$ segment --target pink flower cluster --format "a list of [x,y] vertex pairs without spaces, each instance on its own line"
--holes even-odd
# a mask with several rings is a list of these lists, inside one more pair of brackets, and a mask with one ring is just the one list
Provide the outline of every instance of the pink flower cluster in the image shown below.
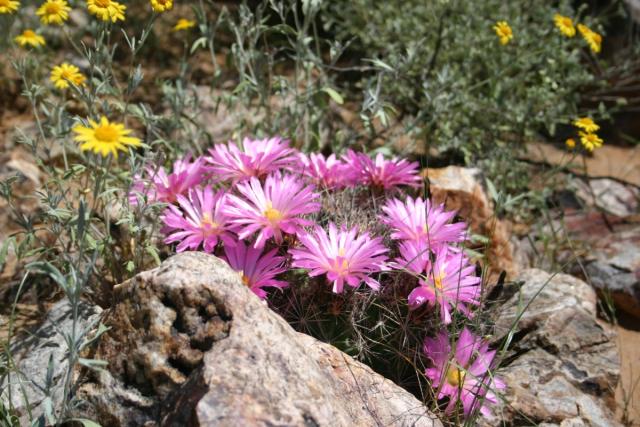
[[478,305],[480,293],[480,278],[475,276],[475,270],[462,250],[453,244],[466,240],[466,225],[462,223],[449,223],[456,213],[445,211],[444,206],[432,206],[429,200],[415,199],[408,197],[404,203],[397,199],[390,200],[382,209],[384,213],[381,220],[393,230],[391,237],[399,241],[400,256],[396,261],[396,265],[420,276],[419,285],[409,295],[409,306],[414,309],[424,304],[438,307],[443,323],[448,324],[452,322],[451,311],[455,309],[470,317],[471,313],[466,305]]
[[435,389],[439,390],[438,399],[448,398],[449,402],[444,413],[452,414],[457,405],[462,404],[463,413],[467,417],[478,410],[484,416],[491,415],[487,404],[497,404],[497,398],[495,391],[502,390],[506,387],[504,383],[490,373],[490,369],[494,368],[495,349],[490,351],[488,343],[471,333],[468,329],[464,328],[461,332],[453,350],[450,344],[450,338],[446,332],[441,332],[434,338],[426,338],[423,350],[434,366],[426,370],[426,374]]
[[[368,186],[387,190],[404,185],[415,186],[420,182],[417,163],[396,159],[386,160],[380,154],[373,161],[368,155],[350,150],[341,159],[332,154],[327,157],[319,153],[303,154],[290,147],[288,141],[276,137],[254,140],[246,138],[240,143],[216,144],[207,155],[193,160],[189,156],[175,162],[172,170],[146,168],[145,178],[137,175],[129,195],[130,204],[158,202],[169,204],[162,218],[166,244],[176,244],[176,251],[201,250],[212,253],[223,249],[229,264],[241,274],[247,285],[261,298],[267,295],[261,288],[268,286],[283,287],[285,282],[271,280],[282,271],[287,259],[290,267],[308,269],[311,276],[326,275],[336,293],[342,292],[345,284],[355,288],[363,282],[375,290],[381,286],[371,275],[386,269],[387,250],[380,237],[372,237],[369,233],[329,224],[328,233],[313,222],[313,215],[321,211],[320,190],[334,190],[360,186]],[[290,248],[285,257],[272,250],[262,253],[265,247],[281,247],[286,243]],[[249,274],[243,266],[248,257],[261,265]]]
[[[373,236],[370,231],[342,226],[330,222],[324,227],[315,222],[322,207],[322,196],[328,192],[360,187],[373,189],[377,195],[401,194],[401,190],[421,186],[418,163],[396,158],[387,159],[381,154],[372,157],[349,149],[342,157],[317,153],[303,154],[290,147],[288,141],[275,137],[260,140],[244,139],[241,144],[218,144],[208,151],[208,155],[191,160],[189,156],[175,162],[172,171],[147,168],[144,177],[137,175],[129,195],[131,204],[158,202],[168,204],[162,218],[166,244],[175,244],[175,251],[200,250],[221,256],[240,276],[244,284],[262,299],[267,296],[266,288],[284,288],[289,285],[277,277],[293,268],[305,269],[310,277],[325,276],[334,293],[343,293],[345,285],[355,289],[363,283],[376,292],[381,288],[379,273],[396,274],[410,273],[416,277],[415,287],[407,296],[409,308],[415,310],[422,306],[437,310],[443,325],[451,324],[455,311],[468,318],[473,316],[472,307],[480,304],[480,280],[461,245],[466,240],[467,228],[464,223],[454,222],[455,213],[421,198],[390,198],[381,204],[380,221],[389,228],[392,246],[386,247],[381,236]],[[441,387],[440,397],[449,396],[451,402],[461,400],[466,415],[475,409],[470,396],[482,397],[486,402],[492,402],[493,395],[487,392],[490,383],[476,378],[485,373],[494,355],[484,344],[472,345],[470,350],[458,355],[458,349],[469,340],[469,332],[464,330],[456,350],[458,380],[448,378],[450,343],[444,332],[435,339],[425,340],[425,352],[435,366],[426,372],[435,387]],[[389,261],[389,253],[396,249],[400,255]],[[436,369],[445,370],[436,376]],[[456,396],[452,390],[459,385]]]

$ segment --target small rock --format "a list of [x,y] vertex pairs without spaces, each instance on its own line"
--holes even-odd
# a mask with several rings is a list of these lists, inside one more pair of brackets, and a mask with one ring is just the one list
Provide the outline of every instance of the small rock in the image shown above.
[[585,270],[592,285],[606,298],[611,298],[615,307],[637,318],[640,318],[640,270],[628,270],[607,262],[596,261],[586,265]]
[[614,180],[606,178],[591,179],[586,183],[579,179],[572,181],[576,194],[587,206],[600,208],[606,212],[620,217],[624,217],[638,213],[640,197],[640,191],[637,187]]
[[14,152],[11,157],[11,160],[7,161],[6,167],[19,173],[28,179],[33,182],[35,188],[40,187],[40,171],[36,164],[30,159],[26,156],[20,154],[20,152]]
[[[43,177],[32,156],[21,149],[15,149],[10,152],[0,152],[0,180],[15,178],[11,186],[14,206],[26,215],[31,214],[37,210],[40,206],[36,191],[40,187]],[[6,224],[12,211],[9,207],[7,202],[4,198],[0,198],[0,236],[9,228]]]
[[[47,387],[47,370],[50,359],[53,365],[49,393],[54,403],[54,411],[62,398],[64,379],[68,368],[67,355],[67,346],[64,335],[71,335],[73,321],[71,307],[68,300],[64,299],[52,306],[45,319],[32,335],[16,341],[11,350],[17,369],[21,374],[10,374],[7,378],[8,384],[4,385],[0,384],[0,390],[5,386],[11,387],[11,402],[19,417],[22,425],[30,425],[27,404],[34,420],[44,415],[44,401],[47,396],[44,391]],[[79,321],[76,327],[77,332],[93,328],[97,324],[102,310],[97,306],[82,303],[79,310]]]
[[613,230],[604,227],[595,239],[591,236],[576,236],[590,246],[589,250],[582,258],[582,264],[575,266],[573,273],[577,275],[586,275],[585,279],[605,298],[611,298],[616,308],[636,318],[640,318],[640,224],[634,222],[626,223],[612,223]]
[[[548,225],[545,232],[565,236],[561,246],[555,248],[552,261],[559,265],[567,265],[569,273],[584,280],[595,288],[598,294],[606,303],[612,301],[616,309],[636,318],[640,318],[640,216],[634,215],[624,218],[601,212],[587,211],[589,212],[566,212],[561,220]],[[546,248],[540,244],[531,244],[531,240],[525,237],[514,244],[518,261],[531,265],[534,258]],[[541,266],[538,258],[535,266]]]
[[[18,259],[15,252],[13,245],[9,245],[3,262],[0,262],[0,283],[7,283],[18,275],[19,271],[19,266]],[[7,244],[6,240],[2,239],[2,237],[0,234],[0,248]]]
[[[500,415],[507,425],[547,423],[564,426],[620,426],[613,417],[614,393],[620,374],[620,365],[615,341],[616,335],[613,329],[596,318],[596,294],[589,285],[571,276],[562,274],[552,275],[541,270],[531,269],[522,272],[516,281],[523,282],[519,292],[509,298],[496,315],[496,341],[505,336],[517,321],[509,354],[505,358],[506,362],[497,372],[507,384],[505,399],[508,404]],[[494,425],[490,419],[487,425]]]
[[115,288],[116,303],[106,323],[112,328],[103,336],[96,355],[109,362],[109,373],[104,373],[82,387],[79,395],[93,404],[93,413],[81,414],[86,417],[100,420],[103,426],[173,425],[232,426],[372,426],[427,426],[438,427],[442,425],[414,396],[333,347],[296,332],[280,317],[243,285],[238,275],[219,259],[210,255],[192,252],[179,254],[167,260],[158,268],[141,274]]

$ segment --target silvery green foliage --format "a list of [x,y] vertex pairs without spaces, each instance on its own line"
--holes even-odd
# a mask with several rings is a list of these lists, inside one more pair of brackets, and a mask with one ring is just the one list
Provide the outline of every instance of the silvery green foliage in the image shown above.
[[[564,37],[554,25],[553,16],[559,12],[604,33],[591,9],[575,9],[569,1],[536,3],[492,0],[480,2],[454,0],[434,2],[410,1],[341,0],[327,3],[319,15],[326,28],[337,33],[339,40],[350,40],[352,47],[362,51],[376,69],[376,73],[362,76],[365,89],[365,110],[382,120],[391,106],[397,110],[399,121],[411,135],[442,152],[457,152],[469,163],[482,163],[500,190],[521,190],[524,183],[523,167],[515,167],[514,160],[522,150],[525,142],[545,136],[563,141],[562,126],[568,124],[577,114],[587,114],[581,107],[584,94],[605,84],[598,78],[600,58],[591,52],[579,33],[573,38]],[[513,40],[505,46],[501,45],[492,27],[498,21],[507,21],[514,31]],[[601,109],[595,116],[606,117],[606,111]]]

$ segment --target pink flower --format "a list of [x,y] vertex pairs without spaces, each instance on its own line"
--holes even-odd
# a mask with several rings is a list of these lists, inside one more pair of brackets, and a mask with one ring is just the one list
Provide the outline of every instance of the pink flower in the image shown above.
[[430,264],[430,260],[429,258],[430,252],[427,246],[422,243],[411,241],[403,241],[398,246],[400,257],[396,259],[394,263],[392,263],[392,267],[399,270],[407,270],[415,274],[423,274]]
[[335,154],[332,154],[326,158],[320,153],[312,153],[308,155],[300,152],[299,159],[303,175],[311,179],[315,185],[328,189],[338,189],[346,187],[352,184],[354,180],[352,168],[336,158]]
[[274,249],[263,255],[262,250],[251,247],[240,241],[234,246],[224,246],[226,260],[232,269],[240,273],[242,282],[254,292],[258,296],[263,299],[268,295],[262,288],[265,287],[272,287],[283,288],[288,286],[287,282],[274,279],[277,275],[286,271],[284,263],[284,257],[276,256],[277,249]]
[[139,175],[134,176],[134,183],[129,194],[129,203],[134,206],[138,204],[138,197],[142,195],[146,196],[149,202],[155,202],[174,203],[177,199],[177,195],[185,195],[191,189],[201,184],[205,177],[204,159],[199,157],[190,163],[190,156],[187,156],[174,162],[172,173],[167,174],[162,166],[156,170],[150,166],[145,169],[151,181],[150,183]]
[[429,200],[424,201],[419,197],[414,200],[409,196],[404,203],[397,199],[392,199],[381,208],[386,215],[381,216],[381,221],[391,227],[395,231],[390,235],[394,239],[405,240],[425,243],[434,250],[443,245],[448,243],[465,241],[466,224],[461,222],[450,224],[449,222],[455,215],[454,211],[445,211],[443,205],[433,207]]
[[387,269],[385,264],[387,248],[383,245],[380,238],[370,238],[369,234],[365,232],[358,236],[356,227],[350,230],[342,229],[338,231],[334,223],[330,223],[328,235],[322,228],[317,227],[314,234],[303,234],[298,236],[304,248],[290,250],[293,260],[292,266],[311,270],[308,274],[313,277],[326,273],[329,281],[333,282],[333,293],[342,293],[345,280],[350,287],[356,287],[363,281],[374,290],[378,290],[381,284],[367,275]]
[[209,150],[210,155],[206,159],[211,166],[210,170],[216,178],[237,182],[246,180],[252,177],[263,178],[270,173],[283,169],[292,169],[296,161],[295,150],[289,148],[288,142],[278,137],[256,140],[245,138],[240,147],[231,142],[226,145],[218,144]]
[[490,410],[486,404],[497,404],[497,398],[494,391],[506,388],[504,382],[489,373],[495,356],[496,351],[490,351],[487,343],[474,335],[465,327],[459,337],[455,347],[455,353],[452,354],[449,338],[444,330],[434,338],[425,338],[424,349],[425,354],[433,362],[433,368],[426,368],[426,375],[430,380],[434,389],[439,390],[438,399],[449,397],[449,403],[445,410],[446,414],[452,414],[459,401],[462,405],[464,414],[466,418],[478,409],[483,416],[490,416]]
[[202,245],[205,252],[212,253],[219,240],[223,241],[227,245],[235,245],[235,238],[229,231],[229,222],[224,210],[227,195],[222,190],[214,194],[211,187],[207,186],[203,189],[191,189],[188,199],[181,195],[177,196],[178,206],[170,205],[162,218],[165,225],[163,231],[168,234],[164,242],[168,244],[180,241],[176,249],[178,253],[189,249],[196,250]]
[[409,306],[414,309],[426,303],[433,306],[437,303],[440,308],[441,320],[446,324],[451,323],[451,310],[455,308],[471,318],[471,313],[465,304],[479,305],[480,285],[481,279],[474,276],[475,268],[469,264],[467,258],[462,251],[448,246],[443,246],[435,252],[435,261],[426,266],[426,275],[419,280],[419,285],[408,296]]
[[229,196],[229,205],[226,211],[232,219],[232,223],[239,227],[238,234],[240,239],[245,239],[259,231],[254,247],[261,248],[269,238],[274,237],[277,244],[283,243],[283,233],[292,234],[298,234],[302,231],[302,227],[311,225],[311,222],[299,216],[316,212],[320,209],[320,204],[315,201],[320,195],[313,192],[313,186],[306,186],[298,179],[290,175],[269,175],[263,184],[255,177],[251,177],[248,182],[237,184],[237,190],[244,198],[233,195]]
[[390,160],[386,160],[380,152],[373,161],[368,155],[361,153],[357,153],[352,150],[348,150],[347,154],[343,158],[352,170],[357,184],[373,186],[387,190],[402,185],[419,186],[422,179],[419,175],[418,170],[419,164],[416,162],[410,162],[405,159],[400,159],[394,158]]

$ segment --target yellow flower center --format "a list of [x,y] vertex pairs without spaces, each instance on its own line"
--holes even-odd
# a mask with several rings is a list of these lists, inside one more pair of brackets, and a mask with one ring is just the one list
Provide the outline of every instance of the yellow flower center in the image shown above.
[[31,30],[25,30],[23,33],[23,37],[28,38],[35,38],[36,36],[35,32]]
[[214,221],[209,213],[204,213],[202,217],[200,222],[200,226],[208,232],[211,232],[216,230],[219,226],[219,224]]
[[58,14],[61,10],[60,4],[56,3],[47,3],[45,6],[45,10],[46,14],[50,15],[54,15]]
[[10,1],[8,0],[0,0],[0,7],[10,7]]
[[464,381],[466,374],[466,372],[452,365],[450,365],[447,371],[446,378],[448,383],[453,386],[456,387],[460,386]]
[[60,74],[60,79],[65,80],[73,80],[74,76],[74,73],[71,71],[67,69],[63,69]]
[[119,133],[116,127],[110,124],[106,125],[99,125],[94,131],[95,138],[101,142],[106,143],[116,143],[119,137]]
[[94,0],[94,3],[99,7],[104,8],[108,8],[110,5],[111,7],[111,0]]
[[442,290],[443,286],[443,279],[444,279],[443,275],[436,275],[434,278],[434,285],[438,290]]
[[283,214],[278,210],[274,208],[273,208],[271,203],[267,203],[267,208],[264,210],[263,214],[267,220],[273,224],[277,223],[278,222],[283,218]]
[[[349,268],[349,264],[347,260],[343,259],[339,266],[336,263],[336,268],[338,269],[338,273],[345,273]],[[338,256],[342,258],[345,256],[346,251],[344,247],[340,247],[338,250]]]

